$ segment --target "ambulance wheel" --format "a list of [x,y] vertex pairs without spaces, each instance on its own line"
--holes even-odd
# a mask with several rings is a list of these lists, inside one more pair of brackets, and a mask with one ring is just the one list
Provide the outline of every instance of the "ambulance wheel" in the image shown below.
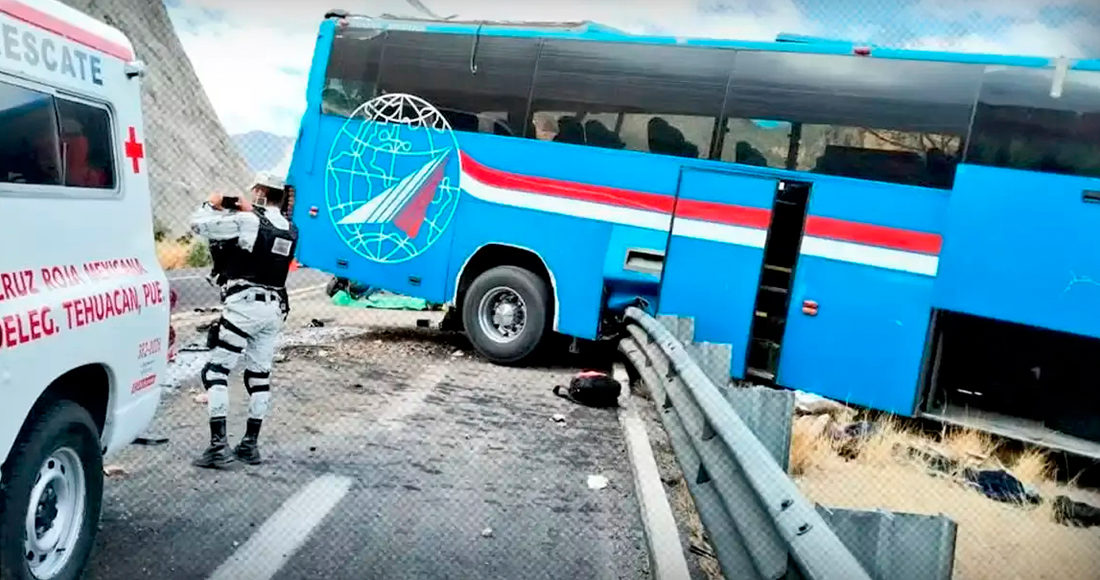
[[90,554],[99,521],[103,489],[103,467],[97,428],[88,412],[81,406],[70,401],[60,401],[37,416],[20,437],[3,469],[3,483],[0,489],[0,577],[4,580],[75,580],[81,576]]
[[476,351],[494,364],[509,365],[521,363],[533,354],[541,343],[546,332],[551,293],[546,282],[530,271],[515,266],[501,266],[486,271],[476,278],[466,292],[462,305],[463,326]]

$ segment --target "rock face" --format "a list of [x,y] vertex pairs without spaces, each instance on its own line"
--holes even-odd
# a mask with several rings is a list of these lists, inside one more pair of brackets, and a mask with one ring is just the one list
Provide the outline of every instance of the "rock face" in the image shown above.
[[188,216],[199,203],[212,192],[242,192],[249,184],[251,172],[220,122],[180,42],[162,0],[63,0],[66,4],[121,30],[133,43],[137,57],[149,66],[144,82],[143,106],[146,150],[150,169],[150,182],[155,217],[173,236],[186,232]]

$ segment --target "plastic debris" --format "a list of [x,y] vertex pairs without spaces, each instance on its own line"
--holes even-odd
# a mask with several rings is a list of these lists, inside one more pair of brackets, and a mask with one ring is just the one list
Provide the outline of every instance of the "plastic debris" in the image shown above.
[[456,358],[464,356],[464,352],[460,350],[457,350],[453,352],[451,356]]
[[590,489],[598,490],[603,489],[607,487],[609,483],[608,479],[604,476],[600,475],[589,475],[587,480],[587,484]]
[[114,477],[126,475],[126,470],[122,466],[116,465],[107,465],[103,467],[104,476],[109,477]]
[[481,536],[487,538],[491,537],[493,536],[493,532],[492,528],[486,528],[481,531]]
[[566,421],[566,417],[562,414],[559,413],[557,414],[552,415],[551,420],[558,423],[563,423]]

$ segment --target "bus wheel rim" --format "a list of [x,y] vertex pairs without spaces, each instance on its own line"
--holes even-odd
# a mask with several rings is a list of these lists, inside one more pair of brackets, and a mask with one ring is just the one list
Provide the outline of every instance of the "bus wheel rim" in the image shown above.
[[478,320],[483,334],[496,343],[505,344],[515,341],[522,333],[526,325],[527,313],[526,303],[516,291],[510,288],[501,286],[489,290],[480,300],[478,310]]
[[30,571],[34,577],[40,580],[48,580],[58,575],[69,562],[81,533],[85,512],[86,479],[83,464],[78,454],[72,448],[64,447],[55,451],[41,464],[30,496],[26,521],[25,557]]

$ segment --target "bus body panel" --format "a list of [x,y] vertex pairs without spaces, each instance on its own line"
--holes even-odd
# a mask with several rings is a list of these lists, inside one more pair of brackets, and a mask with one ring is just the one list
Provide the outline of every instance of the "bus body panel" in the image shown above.
[[728,344],[732,346],[731,373],[734,378],[744,378],[745,359],[763,259],[768,214],[773,203],[778,181],[770,177],[686,167],[683,172],[672,235],[670,239],[659,304],[660,313],[695,318],[695,341]]
[[[5,34],[21,41],[0,54],[0,83],[55,96],[58,102],[85,104],[108,112],[109,152],[113,160],[114,190],[0,182],[0,207],[6,217],[0,235],[0,277],[25,276],[35,290],[22,296],[4,289],[0,307],[0,448],[7,454],[35,403],[51,383],[70,371],[91,365],[105,370],[110,385],[102,443],[108,456],[131,442],[150,424],[158,404],[168,356],[169,289],[155,252],[141,109],[141,79],[126,74],[133,50],[122,34],[58,2],[7,2],[0,11],[0,24]],[[106,136],[87,126],[89,139]]]
[[[924,275],[873,267],[802,254],[798,261],[776,382],[787,387],[817,394],[847,403],[909,416],[915,409],[918,382],[931,312],[933,279]],[[805,299],[818,303],[818,312],[811,316],[801,312]]]
[[938,308],[1100,338],[1100,227],[1100,193],[1090,202],[1088,192],[1100,192],[1100,179],[965,165],[960,167],[946,222],[945,239],[934,303]]

